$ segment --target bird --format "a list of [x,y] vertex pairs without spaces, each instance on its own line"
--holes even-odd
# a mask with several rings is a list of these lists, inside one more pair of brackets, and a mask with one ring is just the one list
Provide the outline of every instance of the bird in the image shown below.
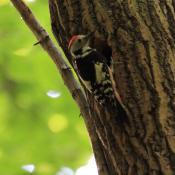
[[[72,36],[68,44],[68,50],[69,50],[75,64],[76,65],[79,76],[82,82],[88,91],[93,94],[97,102],[102,105],[107,105],[105,104],[109,103],[113,106],[117,105],[116,104],[116,98],[113,89],[109,71],[110,71],[110,67],[112,58],[112,49],[102,40],[100,40],[94,44],[94,41],[93,43],[91,42],[93,37],[93,31],[92,33],[86,34],[85,35],[81,34]],[[93,45],[97,46],[95,47],[91,46]],[[98,51],[101,49],[101,52]]]

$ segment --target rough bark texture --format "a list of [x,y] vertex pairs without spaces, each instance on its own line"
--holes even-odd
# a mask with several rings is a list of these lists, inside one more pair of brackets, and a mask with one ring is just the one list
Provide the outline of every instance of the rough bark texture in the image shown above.
[[[175,0],[49,0],[50,6],[52,26],[55,35],[60,45],[71,62],[71,58],[67,49],[67,42],[70,37],[75,34],[85,33],[96,30],[96,36],[107,40],[113,51],[114,68],[116,88],[120,95],[123,103],[129,112],[128,119],[120,123],[116,120],[116,116],[109,114],[97,105],[90,104],[91,115],[89,119],[91,126],[86,126],[94,131],[94,136],[90,134],[93,148],[99,170],[99,175],[171,175],[175,174],[175,78]],[[88,96],[88,100],[93,101],[93,97]]]

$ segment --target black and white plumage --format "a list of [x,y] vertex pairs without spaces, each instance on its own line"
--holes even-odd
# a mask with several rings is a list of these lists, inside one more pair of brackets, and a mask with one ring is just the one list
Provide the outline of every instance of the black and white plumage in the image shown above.
[[72,37],[69,43],[69,49],[72,56],[77,67],[78,72],[83,83],[88,90],[92,93],[93,93],[96,99],[100,104],[104,105],[108,103],[108,104],[115,105],[116,102],[110,78],[109,69],[110,60],[112,55],[109,55],[108,58],[103,55],[95,49],[90,47],[89,35],[77,35]]

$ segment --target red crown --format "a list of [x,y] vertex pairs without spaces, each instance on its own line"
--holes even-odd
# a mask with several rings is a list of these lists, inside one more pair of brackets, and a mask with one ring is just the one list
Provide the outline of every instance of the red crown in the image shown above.
[[78,35],[74,35],[74,37],[73,35],[69,41],[68,45],[68,49],[70,49],[70,48],[73,43],[78,37]]

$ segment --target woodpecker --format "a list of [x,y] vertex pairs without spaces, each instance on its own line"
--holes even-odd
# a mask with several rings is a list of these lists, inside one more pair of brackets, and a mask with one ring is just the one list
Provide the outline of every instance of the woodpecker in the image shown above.
[[[93,94],[95,98],[101,105],[110,104],[114,106],[115,106],[116,102],[114,101],[116,101],[113,90],[109,72],[109,67],[111,63],[112,51],[112,49],[108,46],[109,47],[104,46],[108,49],[107,52],[99,52],[99,49],[103,47],[100,46],[98,50],[90,45],[94,44],[95,43],[91,43],[92,33],[89,34],[85,35],[74,35],[70,40],[68,46],[68,48],[73,58],[73,62],[75,63],[80,77],[85,87]],[[106,55],[101,53],[107,53]]]

